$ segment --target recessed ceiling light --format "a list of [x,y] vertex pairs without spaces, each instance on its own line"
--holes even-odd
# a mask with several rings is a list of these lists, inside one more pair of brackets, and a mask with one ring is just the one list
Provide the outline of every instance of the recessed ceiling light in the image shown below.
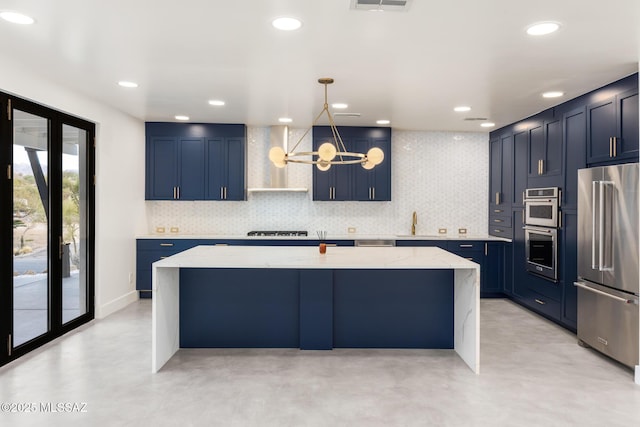
[[287,117],[281,117],[283,118],[279,118],[278,121],[282,123],[291,123],[292,121],[292,119]]
[[454,108],[455,113],[456,112],[467,112],[471,110],[471,107],[467,106],[458,106]]
[[302,25],[301,21],[295,18],[287,17],[280,17],[272,21],[272,25],[277,29],[285,31],[291,31],[299,29]]
[[189,117],[184,115],[176,115],[175,118],[177,120],[184,121],[188,121],[189,119]]
[[380,125],[386,125],[390,123],[390,120],[382,119],[381,120],[377,120],[376,123]]
[[494,127],[495,125],[495,123],[491,122],[484,122],[486,123],[481,123],[481,125],[479,126],[487,128],[490,127]]
[[556,31],[560,28],[560,24],[556,22],[547,21],[549,22],[539,22],[531,25],[526,29],[527,34],[534,36],[546,35],[552,33]]
[[344,103],[333,103],[332,106],[332,108],[337,109],[344,109],[348,108],[348,104]]
[[6,21],[16,24],[25,25],[29,25],[34,23],[35,21],[34,19],[28,16],[18,12],[9,11],[0,12],[0,17]]
[[560,97],[564,95],[564,93],[560,91],[550,91],[542,94],[543,97],[546,98],[555,98]]
[[134,82],[130,81],[119,81],[118,84],[119,86],[127,88],[137,88],[138,86],[138,84]]
[[208,103],[213,106],[224,106],[225,104],[225,102],[221,100],[209,100]]

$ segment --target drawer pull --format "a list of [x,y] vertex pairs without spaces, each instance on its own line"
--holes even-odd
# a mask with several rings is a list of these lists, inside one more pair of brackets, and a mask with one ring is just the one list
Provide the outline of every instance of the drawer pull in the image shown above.
[[494,209],[494,213],[502,213],[503,211],[504,210],[498,209]]
[[459,247],[462,248],[471,248],[474,246],[471,244],[460,244]]
[[172,243],[160,243],[160,246],[163,247],[172,247],[175,245]]
[[494,222],[497,223],[503,223],[504,221],[500,219],[494,219]]
[[497,233],[501,233],[504,231],[497,229],[492,230]]
[[543,301],[538,299],[534,299],[535,302],[541,305],[546,305],[546,302]]

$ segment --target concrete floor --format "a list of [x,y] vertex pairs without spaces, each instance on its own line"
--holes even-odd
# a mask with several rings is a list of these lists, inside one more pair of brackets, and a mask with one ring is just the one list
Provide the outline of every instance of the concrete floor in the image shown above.
[[151,318],[151,300],[136,302],[103,320],[93,322],[0,369],[0,402],[25,403],[86,403],[85,413],[10,413],[0,413],[0,425],[183,426],[512,426],[640,426],[640,386],[634,384],[632,371],[576,344],[575,335],[506,300],[481,300],[481,375],[474,375],[452,350],[359,350],[301,351],[293,349],[214,349],[182,350],[157,374],[150,374]]

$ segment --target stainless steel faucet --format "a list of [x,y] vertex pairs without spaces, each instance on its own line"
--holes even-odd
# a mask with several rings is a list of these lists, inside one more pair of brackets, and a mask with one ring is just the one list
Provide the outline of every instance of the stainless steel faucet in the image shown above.
[[417,214],[416,211],[414,211],[412,215],[411,236],[416,234]]

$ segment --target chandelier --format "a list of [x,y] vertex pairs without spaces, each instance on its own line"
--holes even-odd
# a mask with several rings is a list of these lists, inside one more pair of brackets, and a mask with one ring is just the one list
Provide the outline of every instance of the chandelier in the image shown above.
[[[331,84],[335,81],[331,78],[321,78],[317,81],[324,86],[324,105],[322,110],[315,119],[312,124],[289,152],[285,152],[283,148],[279,147],[274,147],[269,150],[269,159],[276,167],[283,168],[289,163],[314,164],[320,171],[328,171],[332,165],[360,164],[363,168],[368,170],[372,169],[383,161],[384,157],[384,153],[379,147],[374,147],[370,149],[365,153],[350,152],[346,148],[339,133],[332,116],[328,109],[327,94],[327,85]],[[297,147],[322,116],[325,112],[326,113],[333,138],[323,143],[319,146],[317,151],[305,152],[295,152]]]

